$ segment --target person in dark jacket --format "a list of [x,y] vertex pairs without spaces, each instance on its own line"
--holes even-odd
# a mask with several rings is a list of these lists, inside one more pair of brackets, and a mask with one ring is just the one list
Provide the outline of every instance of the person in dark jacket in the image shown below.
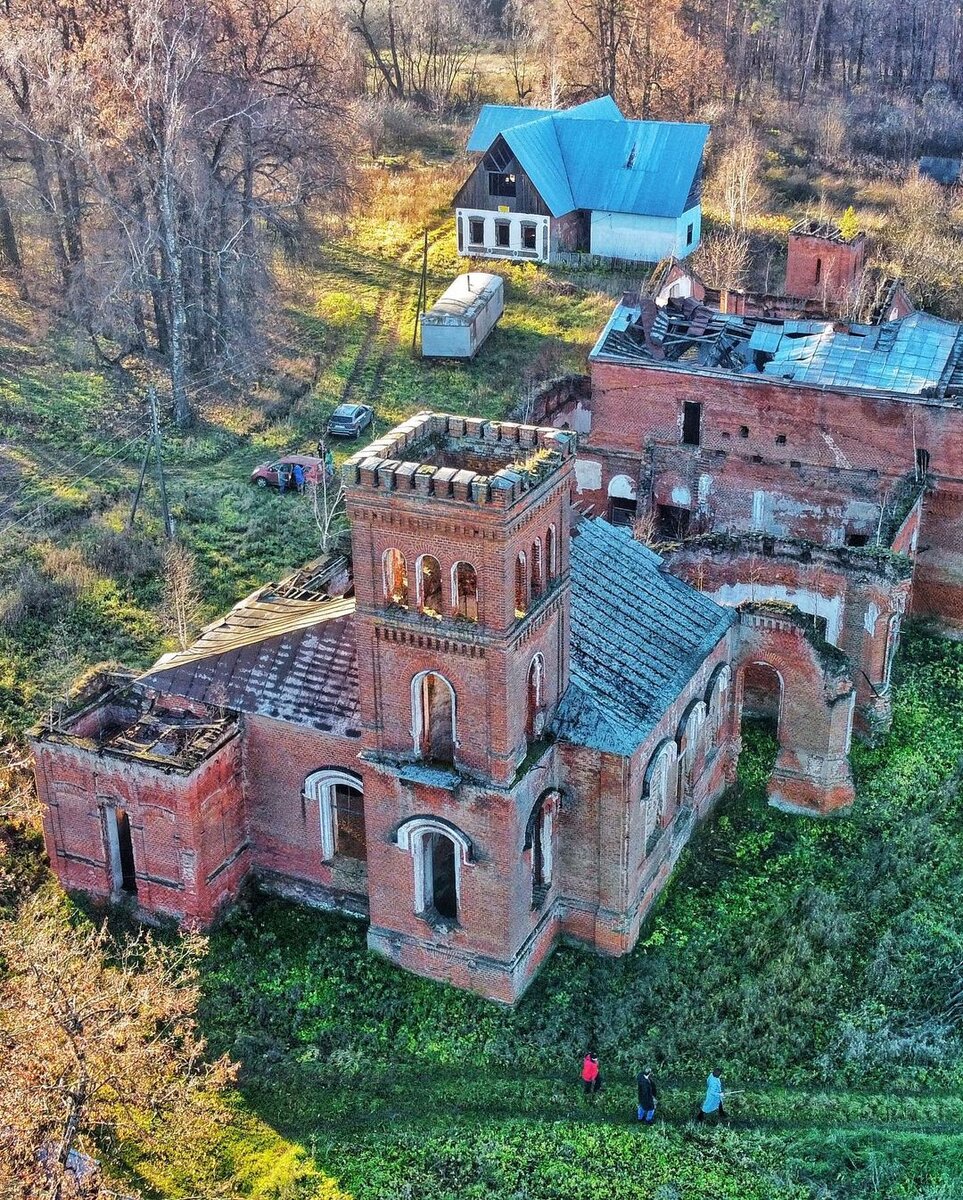
[[650,1124],[654,1121],[657,1099],[657,1088],[652,1076],[651,1068],[646,1068],[637,1076],[638,1098],[638,1121]]

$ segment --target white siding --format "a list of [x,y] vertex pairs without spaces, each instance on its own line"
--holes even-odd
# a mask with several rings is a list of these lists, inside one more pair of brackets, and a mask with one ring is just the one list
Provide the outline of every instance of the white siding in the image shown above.
[[[547,261],[550,242],[549,218],[535,214],[507,213],[494,212],[490,210],[476,210],[457,208],[456,213],[457,246],[459,254],[475,258],[497,258],[513,260]],[[525,249],[522,244],[522,223],[534,224],[536,229],[535,250]],[[470,236],[470,219],[482,220],[484,224],[484,239],[482,245],[471,243]],[[495,222],[507,222],[509,227],[509,247],[496,246]]]
[[[678,218],[666,218],[607,212],[592,212],[591,217],[591,253],[604,256],[632,261],[655,262],[670,255],[683,258],[698,246],[701,233],[701,209],[697,206]],[[691,223],[693,227],[693,239],[691,245],[687,245],[687,230]]]

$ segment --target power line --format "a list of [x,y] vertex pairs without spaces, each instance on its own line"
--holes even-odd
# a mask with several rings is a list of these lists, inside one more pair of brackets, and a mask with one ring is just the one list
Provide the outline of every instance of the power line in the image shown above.
[[[63,481],[64,486],[72,486],[93,477],[99,469],[110,464],[129,460],[131,448],[141,442],[141,436],[137,436],[129,442],[116,454],[99,461],[96,467],[81,475],[69,477]],[[27,521],[40,512],[51,502],[49,497],[19,518],[0,528],[0,537]]]

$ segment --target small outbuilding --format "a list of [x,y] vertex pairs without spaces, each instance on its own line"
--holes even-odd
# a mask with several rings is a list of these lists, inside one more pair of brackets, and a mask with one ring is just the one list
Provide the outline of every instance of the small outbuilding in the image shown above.
[[473,358],[501,316],[504,308],[504,286],[502,277],[485,272],[473,271],[458,276],[429,311],[421,315],[422,357]]

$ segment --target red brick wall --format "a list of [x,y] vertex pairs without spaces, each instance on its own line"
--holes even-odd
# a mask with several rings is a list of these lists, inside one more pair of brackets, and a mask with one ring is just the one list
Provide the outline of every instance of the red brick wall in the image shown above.
[[845,299],[856,287],[864,269],[865,261],[865,237],[861,235],[849,243],[798,233],[789,233],[785,292],[789,296],[799,298],[814,298],[836,301]]

